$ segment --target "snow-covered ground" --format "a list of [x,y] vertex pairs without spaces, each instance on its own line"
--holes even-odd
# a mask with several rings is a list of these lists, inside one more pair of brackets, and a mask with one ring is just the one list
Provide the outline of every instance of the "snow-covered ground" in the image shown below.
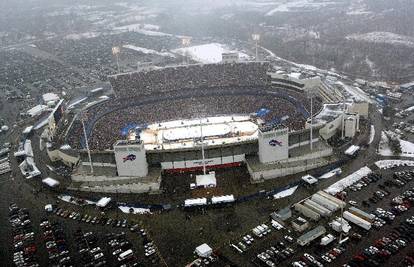
[[172,36],[172,34],[162,32],[158,31],[159,27],[156,26],[158,25],[146,24],[129,24],[131,25],[127,25],[114,28],[114,30],[119,31],[127,31],[136,32],[144,35],[151,36]]
[[302,11],[307,11],[316,10],[326,6],[336,4],[335,2],[322,1],[314,0],[293,0],[289,1],[284,1],[280,3],[278,3],[277,7],[276,7],[269,11],[265,14],[267,16],[271,16],[279,12],[283,12]]
[[390,32],[368,32],[370,33],[358,34],[354,34],[346,36],[347,41],[348,40],[353,40],[367,42],[377,43],[381,43],[395,45],[401,45],[410,47],[414,47],[414,38],[409,36],[401,35]]
[[[384,131],[381,134],[381,141],[379,145],[378,152],[381,156],[396,156],[392,151],[389,146],[389,141],[387,136]],[[405,157],[414,157],[414,144],[408,141],[402,140],[400,138],[401,151],[403,152],[397,156]]]
[[299,186],[295,186],[280,192],[274,195],[273,196],[274,199],[278,199],[290,196],[291,195],[295,192],[298,187]]
[[375,135],[375,126],[373,125],[371,125],[370,130],[370,136],[368,144],[371,144],[373,142]]
[[241,60],[248,60],[251,58],[247,54],[229,49],[226,45],[221,44],[217,43],[212,43],[208,44],[194,46],[172,50],[172,52],[182,55],[186,55],[190,57],[194,60],[198,62],[206,64],[211,63],[217,63],[221,62],[222,58],[222,53],[238,52]]
[[146,54],[151,54],[168,57],[175,57],[175,55],[169,52],[159,52],[155,50],[151,49],[143,48],[144,47],[139,47],[132,45],[125,45],[122,47],[129,49],[140,52]]
[[332,177],[336,175],[340,175],[342,172],[341,168],[338,168],[334,169],[324,174],[317,178],[320,179],[327,179]]
[[101,34],[97,32],[84,32],[86,33],[70,34],[65,36],[64,39],[71,40],[75,40],[86,39],[98,37]]

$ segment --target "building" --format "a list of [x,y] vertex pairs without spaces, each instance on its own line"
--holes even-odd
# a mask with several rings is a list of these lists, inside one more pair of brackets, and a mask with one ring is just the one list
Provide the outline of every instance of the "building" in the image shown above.
[[301,232],[305,231],[309,226],[309,224],[307,220],[301,217],[299,217],[292,221],[292,226],[296,231]]
[[230,52],[228,53],[222,53],[222,63],[235,63],[239,62],[239,53],[237,52]]

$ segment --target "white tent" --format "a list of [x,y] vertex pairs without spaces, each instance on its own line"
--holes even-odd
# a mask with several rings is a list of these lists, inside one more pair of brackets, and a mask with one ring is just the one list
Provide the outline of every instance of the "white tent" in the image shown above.
[[54,211],[53,210],[53,208],[52,204],[49,204],[45,205],[45,211],[50,212]]
[[205,243],[199,246],[195,249],[195,253],[200,257],[209,257],[212,253],[212,248]]
[[196,177],[196,181],[197,187],[216,187],[217,183],[216,179],[215,174],[216,173],[212,172],[211,173],[203,175],[197,175]]
[[111,198],[109,197],[104,197],[100,199],[96,204],[96,206],[100,207],[102,208],[107,206],[111,200]]
[[43,105],[38,105],[28,110],[27,113],[29,115],[32,117],[36,116],[40,114],[45,110],[47,109],[47,106]]
[[50,187],[55,187],[59,185],[60,184],[59,181],[56,180],[52,178],[49,177],[44,179],[43,178],[42,182]]

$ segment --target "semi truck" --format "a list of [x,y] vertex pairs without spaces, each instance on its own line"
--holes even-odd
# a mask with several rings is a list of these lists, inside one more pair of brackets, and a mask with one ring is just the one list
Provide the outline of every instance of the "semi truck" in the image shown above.
[[372,225],[371,224],[371,223],[365,220],[360,217],[353,214],[347,211],[346,210],[343,214],[343,218],[349,221],[366,230],[370,230]]
[[309,218],[315,221],[318,221],[320,218],[320,214],[310,209],[299,203],[298,203],[294,205],[295,210],[299,212],[304,215],[304,216]]

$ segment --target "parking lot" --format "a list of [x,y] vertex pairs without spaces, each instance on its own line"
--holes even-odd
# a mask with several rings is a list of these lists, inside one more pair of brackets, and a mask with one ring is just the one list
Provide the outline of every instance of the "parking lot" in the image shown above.
[[[286,224],[284,228],[280,228],[276,224],[273,228],[269,219],[265,224],[270,228],[262,235],[257,235],[254,230],[246,229],[246,234],[230,241],[227,247],[223,248],[223,252],[227,257],[238,265],[246,264],[250,266],[286,266],[290,265],[299,266],[341,266],[345,264],[352,266],[389,266],[393,264],[399,264],[399,266],[410,266],[403,261],[410,261],[404,257],[411,252],[413,247],[411,235],[413,227],[407,223],[414,214],[411,207],[414,202],[412,195],[414,191],[412,180],[414,173],[406,170],[410,168],[400,168],[396,170],[378,171],[374,174],[362,179],[346,190],[348,206],[355,206],[364,211],[375,214],[376,218],[369,232],[350,222],[352,228],[347,237],[343,235],[343,239],[347,240],[338,246],[339,234],[331,229],[328,224],[334,217],[323,219],[313,225],[325,225],[328,232],[337,238],[330,244],[322,247],[319,243],[320,238],[314,241],[310,245],[302,247],[297,244],[296,239],[302,234],[293,230],[290,224]],[[364,258],[359,262],[353,259],[367,248],[374,245],[376,240],[389,236],[394,231],[398,232],[390,239],[388,247],[390,256],[383,248],[369,257]],[[403,227],[402,231],[398,227]]]

